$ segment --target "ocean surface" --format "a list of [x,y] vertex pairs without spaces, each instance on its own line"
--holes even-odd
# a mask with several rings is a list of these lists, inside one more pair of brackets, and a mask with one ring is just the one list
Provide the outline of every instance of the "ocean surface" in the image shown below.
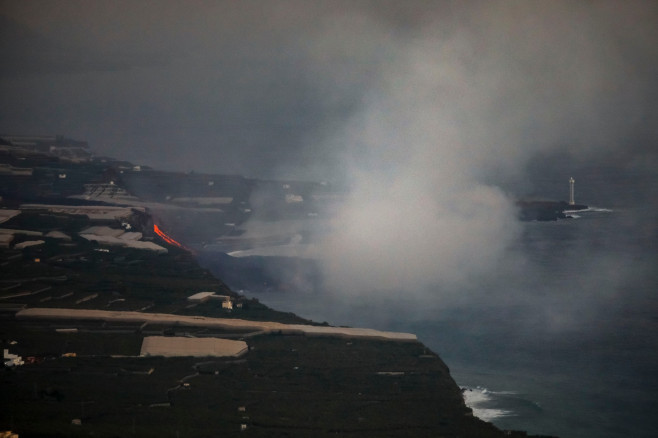
[[626,166],[622,169],[596,167],[554,171],[545,179],[535,179],[535,192],[555,200],[568,199],[566,182],[572,175],[576,180],[576,200],[592,208],[574,214],[574,218],[555,222],[522,222],[520,236],[508,250],[510,267],[460,290],[462,298],[443,303],[441,293],[423,295],[422,301],[388,294],[379,299],[318,292],[243,292],[273,307],[321,322],[415,333],[419,339],[444,359],[476,415],[500,427],[565,438],[655,437],[658,429],[658,306],[658,176],[651,169]]

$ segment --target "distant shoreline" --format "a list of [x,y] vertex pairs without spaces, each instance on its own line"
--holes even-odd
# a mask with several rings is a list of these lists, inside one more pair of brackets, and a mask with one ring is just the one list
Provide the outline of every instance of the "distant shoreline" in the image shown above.
[[516,205],[519,209],[519,219],[523,221],[555,221],[559,219],[566,219],[571,217],[565,212],[570,211],[579,211],[588,209],[589,207],[583,204],[570,204],[564,201],[517,201]]

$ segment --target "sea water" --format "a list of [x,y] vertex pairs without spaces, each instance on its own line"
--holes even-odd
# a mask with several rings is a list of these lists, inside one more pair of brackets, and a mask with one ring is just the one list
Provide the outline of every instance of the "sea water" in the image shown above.
[[656,210],[657,177],[643,174],[636,179],[627,174],[600,175],[596,172],[575,179],[590,182],[589,195],[596,204],[573,219],[554,222],[531,222],[523,224],[523,233],[515,250],[522,258],[526,274],[515,278],[503,278],[489,284],[490,293],[501,299],[502,305],[493,305],[492,301],[470,302],[471,306],[437,312],[435,317],[413,322],[405,328],[417,333],[420,339],[440,354],[450,367],[452,376],[464,388],[467,402],[479,416],[503,429],[525,430],[531,433],[573,438],[654,437],[658,428],[655,412],[658,407],[658,217]]
[[415,303],[389,296],[374,300],[317,294],[261,293],[255,296],[278,310],[292,311],[304,317],[337,325],[366,326],[379,329],[412,332],[446,362],[458,384],[464,388],[465,400],[479,417],[504,429],[524,430],[530,433],[573,438],[654,437],[658,428],[655,413],[658,407],[658,216],[657,212],[658,180],[654,171],[634,173],[628,169],[602,169],[598,167],[536,181],[538,191],[553,199],[564,199],[560,192],[570,176],[576,177],[578,201],[590,205],[588,210],[575,213],[574,218],[555,222],[523,222],[521,236],[509,251],[509,260],[522,264],[489,279],[476,290],[464,290],[464,302],[443,306],[438,292],[434,303],[430,294],[425,302]]

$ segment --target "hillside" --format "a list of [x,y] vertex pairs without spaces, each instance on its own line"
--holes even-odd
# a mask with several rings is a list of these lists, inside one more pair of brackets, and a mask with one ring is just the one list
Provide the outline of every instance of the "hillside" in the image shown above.
[[[266,307],[257,300],[236,293],[199,266],[192,252],[155,226],[160,221],[152,211],[173,209],[179,214],[205,214],[198,206],[178,205],[171,199],[186,197],[184,192],[169,199],[148,199],[147,188],[138,196],[120,181],[122,162],[75,163],[37,154],[22,155],[10,150],[4,155],[7,172],[0,174],[0,237],[0,337],[11,361],[1,376],[0,430],[11,430],[22,436],[210,436],[214,435],[275,436],[464,436],[483,437],[526,436],[521,432],[503,432],[473,416],[443,361],[409,334],[382,333],[363,329],[334,328]],[[155,338],[182,345],[205,339],[239,342],[248,348],[221,352],[172,350],[171,356],[150,355],[145,340]],[[253,206],[242,202],[212,214],[250,214]],[[233,197],[212,192],[195,200]],[[101,188],[117,199],[110,205],[106,195],[92,195]],[[292,185],[270,183],[272,187]]]

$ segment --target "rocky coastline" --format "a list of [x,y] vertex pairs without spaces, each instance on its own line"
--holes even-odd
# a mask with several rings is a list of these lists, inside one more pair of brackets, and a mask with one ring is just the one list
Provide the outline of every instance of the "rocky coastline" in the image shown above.
[[[342,435],[408,437],[434,436],[525,437],[525,432],[503,431],[474,416],[443,360],[411,335],[379,332],[365,329],[334,328],[266,307],[257,300],[238,294],[199,265],[193,253],[154,225],[160,220],[121,183],[120,172],[141,172],[121,162],[72,162],[32,153],[17,159],[15,150],[0,154],[8,168],[20,161],[23,171],[0,174],[0,233],[3,237],[0,252],[0,340],[12,360],[1,375],[0,430],[10,430],[22,436],[207,436],[219,434],[254,436],[316,437]],[[237,357],[200,352],[146,357],[140,354],[145,339],[184,341],[209,338],[239,341],[247,345]],[[173,216],[184,214],[189,206],[178,205]],[[248,208],[240,204],[231,214],[245,214]],[[97,313],[130,317],[83,317]],[[24,318],[40,308],[40,318]],[[97,189],[107,194],[100,203]],[[82,317],[65,318],[68,311]]]

